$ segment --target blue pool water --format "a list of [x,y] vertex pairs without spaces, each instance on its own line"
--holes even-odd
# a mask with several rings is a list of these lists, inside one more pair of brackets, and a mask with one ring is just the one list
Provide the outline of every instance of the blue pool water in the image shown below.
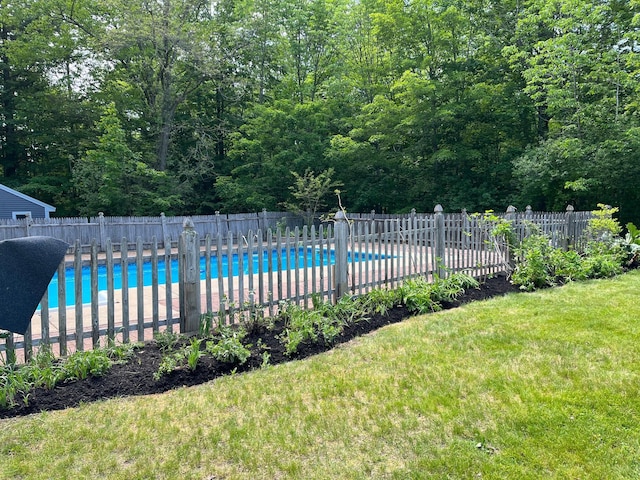
[[[282,270],[334,264],[336,253],[332,250],[321,255],[319,250],[314,250],[310,248],[296,248],[289,251],[283,249],[281,253],[282,257]],[[65,270],[66,302],[67,306],[75,306],[75,271],[72,267]],[[82,267],[82,304],[91,303],[91,275],[89,267]],[[237,254],[233,254],[230,267],[228,255],[222,255],[222,277],[228,277],[230,269],[233,276],[238,276],[239,263]],[[49,308],[58,308],[58,277],[56,272],[49,286]],[[107,292],[107,271],[105,266],[98,266],[98,291]],[[274,271],[277,267],[278,255],[277,250],[263,252],[263,271],[267,271],[270,254]],[[137,286],[137,265],[133,262],[127,269],[128,288],[133,288]],[[150,262],[144,262],[143,267],[143,286],[152,286],[152,271]],[[114,267],[114,288],[117,290],[122,288],[122,271],[119,262]],[[350,255],[349,261],[365,261],[379,258],[376,254],[355,253]],[[158,279],[160,285],[166,284],[166,267],[164,259],[158,260]],[[173,259],[170,266],[172,283],[178,283],[178,261]],[[219,277],[217,257],[211,256],[211,277],[215,279]],[[206,279],[206,260],[203,256],[200,261],[200,276],[202,280]],[[258,253],[254,253],[252,261],[253,273],[259,273]],[[248,255],[245,251],[243,255],[243,265],[244,273],[248,275]]]

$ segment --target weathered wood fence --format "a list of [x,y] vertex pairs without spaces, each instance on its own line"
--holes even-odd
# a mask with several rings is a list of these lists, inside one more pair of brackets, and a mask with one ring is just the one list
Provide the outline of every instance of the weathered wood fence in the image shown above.
[[[481,278],[504,271],[507,260],[504,246],[494,244],[490,234],[491,227],[481,216],[462,213],[445,214],[439,205],[432,214],[409,213],[405,215],[349,214],[348,218],[338,211],[333,223],[318,226],[254,230],[238,233],[201,234],[196,223],[186,219],[176,242],[164,249],[156,238],[131,240],[124,236],[115,243],[108,237],[102,245],[92,239],[88,253],[84,253],[79,239],[75,241],[73,251],[60,266],[32,321],[29,331],[24,336],[10,334],[0,340],[0,354],[22,361],[31,357],[38,345],[49,344],[57,355],[65,355],[73,351],[95,348],[110,340],[127,342],[147,340],[161,330],[188,332],[198,329],[202,313],[210,312],[220,321],[233,324],[248,312],[262,311],[267,316],[275,314],[283,301],[309,306],[313,297],[331,301],[346,294],[359,295],[378,288],[396,288],[407,278],[419,275],[431,276],[463,271]],[[522,237],[535,225],[558,245],[578,245],[590,216],[590,212],[536,213],[529,210],[521,213],[512,208],[504,215],[512,224],[517,234]]]
[[[87,252],[95,238],[100,252],[105,252],[107,239],[112,239],[112,245],[118,245],[121,238],[135,239],[141,237],[148,247],[153,236],[158,239],[158,246],[164,248],[164,243],[176,242],[181,234],[184,221],[187,217],[181,216],[169,217],[162,214],[156,217],[107,217],[101,213],[95,217],[26,218],[17,220],[9,219],[0,219],[0,240],[30,236],[47,236],[59,239],[75,246],[78,239]],[[302,226],[302,217],[289,212],[268,212],[264,210],[258,213],[230,214],[201,215],[189,217],[197,230],[202,236],[208,235],[215,236],[219,234],[226,235],[230,232],[240,235],[252,230],[265,232],[269,229]]]

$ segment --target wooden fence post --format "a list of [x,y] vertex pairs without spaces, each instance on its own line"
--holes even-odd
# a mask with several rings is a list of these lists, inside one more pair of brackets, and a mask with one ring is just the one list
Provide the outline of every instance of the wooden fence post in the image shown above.
[[563,242],[563,246],[565,251],[574,245],[576,241],[575,214],[574,208],[571,204],[566,207],[565,233],[565,237]]
[[31,236],[31,232],[30,230],[33,222],[32,221],[31,212],[27,213],[24,219],[25,221],[26,236],[29,237]]
[[335,285],[335,301],[337,302],[344,295],[348,292],[348,233],[349,227],[347,219],[343,211],[338,210],[335,215],[335,225],[334,229],[335,243],[335,275],[334,279]]
[[106,238],[104,213],[99,211],[98,217],[99,224],[100,244],[100,251],[105,251],[106,239]]
[[179,280],[181,285],[180,292],[180,332],[184,334],[197,332],[199,330],[201,310],[200,299],[200,267],[199,242],[198,235],[194,228],[194,224],[190,218],[186,218],[183,225],[183,231],[180,236],[181,250],[179,257]]
[[264,234],[265,236],[261,239],[263,240],[267,239],[266,238],[266,234],[267,230],[271,227],[268,225],[267,218],[267,211],[264,207],[261,213],[261,222],[262,224],[260,229]]
[[436,267],[435,271],[437,276],[440,278],[446,278],[446,265],[444,264],[445,258],[445,232],[443,208],[440,204],[437,204],[434,209],[435,217],[435,257]]
[[533,214],[531,205],[527,205],[525,211],[525,219],[529,221],[531,221]]
[[215,211],[215,218],[216,230],[215,235],[222,235],[221,226],[220,212],[219,211]]
[[465,207],[461,210],[462,220],[462,230],[461,234],[462,246],[465,251],[469,248],[471,234],[470,231],[470,227],[469,216]]
[[161,238],[163,242],[163,247],[165,250],[168,248],[170,249],[170,241],[168,247],[167,245],[167,239],[168,235],[167,234],[166,217],[164,212],[161,212],[160,216],[161,224]]
[[[522,222],[517,222],[517,215],[516,213],[517,209],[512,205],[508,205],[506,212],[505,219],[510,222],[512,230],[514,233],[518,241],[522,241],[529,233],[529,227],[522,224]],[[511,272],[515,267],[515,262],[514,253],[509,242],[507,242],[506,249],[506,258]]]

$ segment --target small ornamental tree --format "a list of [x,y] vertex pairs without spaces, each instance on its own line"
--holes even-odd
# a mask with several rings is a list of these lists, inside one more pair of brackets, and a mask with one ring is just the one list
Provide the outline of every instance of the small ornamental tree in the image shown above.
[[331,193],[338,187],[342,185],[341,182],[332,180],[335,172],[333,168],[329,168],[316,175],[313,171],[307,168],[302,176],[296,172],[291,172],[295,180],[295,184],[289,187],[295,200],[293,201],[284,203],[285,208],[290,211],[300,215],[304,218],[305,224],[310,226],[313,222],[317,211],[326,205],[326,199],[329,193]]

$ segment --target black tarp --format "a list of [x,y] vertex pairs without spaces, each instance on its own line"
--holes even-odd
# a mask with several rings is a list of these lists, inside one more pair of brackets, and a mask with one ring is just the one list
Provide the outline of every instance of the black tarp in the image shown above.
[[60,263],[64,257],[68,247],[68,243],[49,237],[26,237],[22,238],[0,241],[0,329],[7,330],[15,333],[24,334],[28,328],[34,313]]

